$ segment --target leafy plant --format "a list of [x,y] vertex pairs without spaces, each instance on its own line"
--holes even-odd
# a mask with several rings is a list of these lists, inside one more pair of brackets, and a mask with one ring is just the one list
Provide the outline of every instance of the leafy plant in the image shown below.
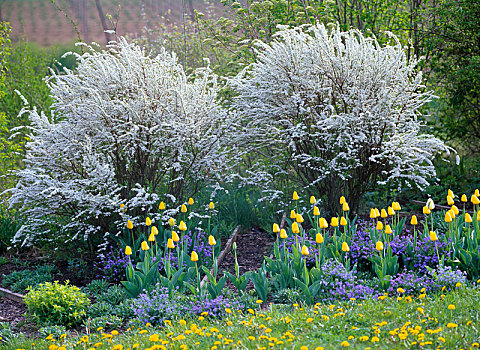
[[105,331],[117,329],[121,326],[123,322],[122,318],[116,315],[103,315],[105,316],[94,317],[96,318],[86,320],[84,323],[88,328],[94,331],[100,328],[101,326]]
[[103,279],[98,279],[100,280],[94,280],[92,281],[83,288],[85,292],[93,296],[98,297],[104,294],[108,290],[110,285],[107,281]]
[[64,337],[67,333],[67,331],[65,327],[61,325],[48,325],[50,326],[46,326],[39,328],[38,332],[40,336],[40,337],[44,339],[50,336],[52,336],[54,340],[55,339],[61,339],[62,334]]
[[5,276],[4,274],[2,284],[6,287],[15,292],[22,292],[26,291],[30,287],[35,287],[40,284],[46,282],[51,282],[53,279],[53,272],[57,270],[54,266],[50,265],[41,266],[34,270],[27,270],[15,271]]
[[101,294],[97,294],[96,299],[99,302],[104,302],[109,304],[113,306],[121,304],[127,297],[126,292],[125,294],[125,289],[120,286],[118,286],[114,285],[114,286],[109,287],[106,291]]

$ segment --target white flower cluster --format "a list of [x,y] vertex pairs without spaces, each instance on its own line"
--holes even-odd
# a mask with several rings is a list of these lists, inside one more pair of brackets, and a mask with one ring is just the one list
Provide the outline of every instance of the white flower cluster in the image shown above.
[[221,152],[228,113],[217,104],[217,77],[208,67],[197,70],[192,76],[187,76],[175,55],[163,50],[157,57],[149,57],[141,48],[122,39],[104,52],[90,47],[87,53],[77,56],[78,66],[75,71],[66,70],[65,74],[53,74],[48,81],[54,100],[52,116],[25,108],[24,113],[29,113],[31,133],[25,160],[25,169],[18,172],[19,182],[11,192],[11,205],[21,205],[29,222],[17,235],[16,242],[26,244],[43,235],[53,219],[62,222],[65,233],[76,232],[70,239],[85,238],[94,234],[116,233],[125,223],[125,217],[121,218],[119,206],[122,202],[132,219],[144,214],[144,210],[159,202],[158,193],[169,193],[179,198],[191,195],[190,190],[199,182],[215,179],[225,163]]

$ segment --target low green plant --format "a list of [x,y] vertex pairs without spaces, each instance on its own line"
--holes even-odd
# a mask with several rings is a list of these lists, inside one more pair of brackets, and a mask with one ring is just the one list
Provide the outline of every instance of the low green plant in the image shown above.
[[87,313],[87,317],[92,319],[94,318],[101,317],[106,315],[110,315],[114,313],[114,306],[108,303],[104,302],[98,302],[93,304],[88,308]]
[[120,317],[116,315],[104,315],[106,316],[101,316],[86,320],[84,324],[91,330],[94,331],[100,328],[101,327],[105,330],[111,330],[119,328],[122,324],[124,320]]
[[102,279],[103,280],[94,280],[92,281],[83,288],[83,291],[88,294],[96,297],[101,295],[106,292],[109,288],[109,284],[110,285],[107,281]]
[[29,270],[15,271],[7,275],[4,275],[2,283],[4,287],[6,287],[15,292],[22,292],[26,291],[28,287],[34,287],[42,283],[47,282],[51,282],[53,279],[53,274],[57,269],[52,265],[43,265],[34,270]]
[[18,338],[23,335],[21,332],[17,332],[13,330],[12,325],[11,323],[5,322],[0,322],[0,345],[5,344],[9,342],[13,339]]
[[114,285],[107,289],[104,293],[100,294],[96,297],[97,302],[104,302],[113,306],[120,304],[126,299],[128,298],[127,293],[126,295],[125,289],[120,286],[116,285]]
[[67,333],[67,331],[65,327],[60,325],[50,325],[39,328],[38,332],[40,337],[42,338],[46,338],[50,336],[50,335],[55,339],[61,339],[61,336]]
[[90,302],[86,295],[81,292],[80,288],[67,284],[61,284],[56,281],[53,283],[47,282],[39,285],[33,288],[28,288],[28,292],[24,299],[25,304],[28,310],[28,314],[36,320],[39,325],[51,325],[60,324],[69,328],[78,324],[86,317],[86,308],[89,306]]

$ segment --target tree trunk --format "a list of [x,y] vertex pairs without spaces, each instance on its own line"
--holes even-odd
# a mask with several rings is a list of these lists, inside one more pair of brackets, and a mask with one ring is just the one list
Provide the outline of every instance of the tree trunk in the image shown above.
[[111,34],[107,32],[108,28],[106,23],[105,16],[102,9],[101,5],[100,0],[95,0],[97,9],[102,25],[105,35],[107,43],[107,46],[109,42],[113,40],[112,36]]

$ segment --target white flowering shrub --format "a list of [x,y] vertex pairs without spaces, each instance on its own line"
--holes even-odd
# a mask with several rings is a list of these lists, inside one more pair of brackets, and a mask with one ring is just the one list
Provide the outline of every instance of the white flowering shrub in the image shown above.
[[423,88],[421,73],[416,70],[416,59],[409,61],[399,42],[394,36],[391,44],[382,46],[373,38],[366,38],[357,30],[343,32],[336,28],[328,30],[322,25],[289,29],[283,29],[270,44],[260,43],[256,46],[257,60],[229,82],[236,94],[233,105],[244,117],[242,121],[243,131],[238,133],[237,146],[247,154],[258,154],[256,170],[263,179],[268,173],[272,179],[290,177],[312,194],[327,196],[330,210],[336,210],[340,195],[346,195],[351,207],[356,207],[362,195],[377,182],[415,184],[420,187],[427,185],[427,179],[435,175],[432,159],[435,153],[448,150],[443,142],[423,132],[424,126],[419,120],[420,108],[434,96]]
[[[39,237],[46,237],[51,223],[60,224],[69,239],[85,238],[118,232],[125,224],[127,216],[135,222],[144,221],[145,211],[166,198],[162,195],[167,192],[174,203],[194,193],[204,181],[214,179],[222,169],[224,158],[220,151],[227,114],[217,103],[217,78],[208,67],[196,70],[192,76],[187,76],[175,55],[163,50],[155,57],[149,57],[141,48],[122,39],[106,51],[98,51],[90,47],[87,53],[77,57],[78,67],[61,75],[54,74],[48,81],[54,101],[52,115],[48,116],[35,109],[28,111],[31,124],[31,135],[26,147],[25,169],[18,172],[19,182],[11,192],[11,205],[21,205],[29,221],[16,237],[16,241],[26,244]],[[126,212],[121,218],[119,204],[125,204]]]

